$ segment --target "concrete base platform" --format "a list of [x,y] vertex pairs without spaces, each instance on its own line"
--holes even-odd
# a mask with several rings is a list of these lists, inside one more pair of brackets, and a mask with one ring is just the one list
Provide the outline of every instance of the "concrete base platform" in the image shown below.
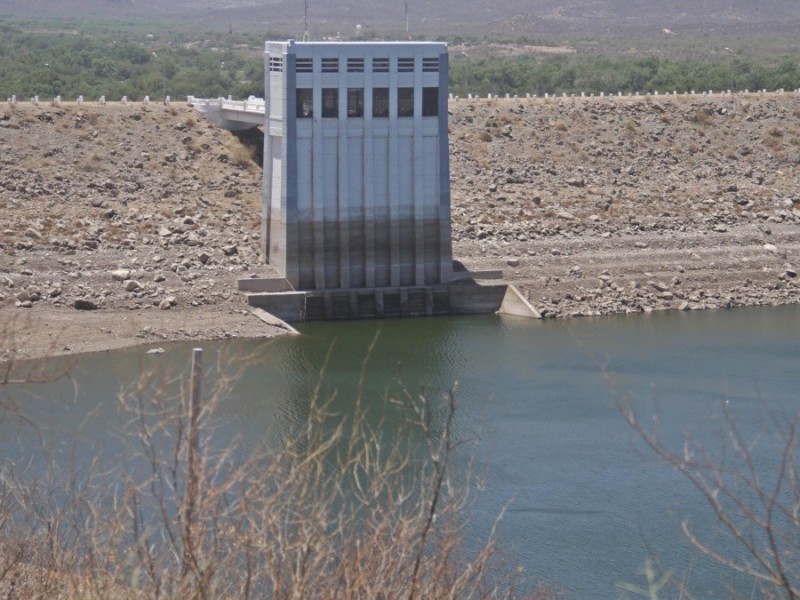
[[264,278],[253,277],[251,278],[237,280],[239,292],[254,293],[259,293],[288,292],[295,291],[285,278],[276,277]]
[[328,290],[264,292],[252,292],[247,294],[248,304],[260,308],[285,321],[337,320],[423,316],[481,314],[495,313],[499,310],[507,293],[508,285],[479,285],[466,283],[450,285],[413,287],[357,288]]

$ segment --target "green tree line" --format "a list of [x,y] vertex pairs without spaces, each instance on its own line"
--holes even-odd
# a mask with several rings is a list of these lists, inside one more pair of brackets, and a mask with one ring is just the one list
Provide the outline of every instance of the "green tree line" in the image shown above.
[[473,59],[464,55],[452,57],[450,71],[452,93],[459,94],[550,94],[640,92],[702,91],[779,89],[792,90],[800,88],[800,65],[796,57],[788,56],[778,58],[764,57],[757,59],[727,56],[722,59],[640,57],[584,55],[577,54],[545,57],[509,57]]
[[13,95],[24,98],[36,95],[46,98],[57,96],[73,99],[80,95],[92,99],[103,95],[110,99],[117,99],[127,95],[130,99],[157,98],[167,95],[177,98],[193,95],[214,97],[229,94],[238,97],[263,94],[263,66],[260,52],[248,47],[214,45],[207,43],[164,44],[154,41],[123,40],[74,34],[52,33],[26,33],[0,24],[0,97],[4,99]]
[[[220,34],[201,42],[191,40],[185,33],[177,34],[167,42],[165,34],[154,38],[141,33],[116,35],[24,31],[0,22],[0,100],[14,95],[21,99],[37,95],[45,99],[60,95],[68,100],[81,95],[91,100],[103,95],[112,100],[126,96],[133,100],[169,96],[180,98],[190,95],[205,97],[263,95],[263,61],[260,41],[251,36],[239,39]],[[675,58],[587,54],[472,58],[462,53],[450,57],[450,90],[455,94],[559,94],[673,91],[796,89],[800,86],[800,65],[795,55],[743,57],[730,53],[715,57]]]

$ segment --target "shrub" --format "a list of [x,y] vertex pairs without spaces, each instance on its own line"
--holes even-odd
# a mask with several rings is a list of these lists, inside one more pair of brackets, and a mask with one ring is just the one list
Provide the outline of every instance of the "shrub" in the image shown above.
[[[88,466],[86,476],[56,476],[29,481],[5,466],[0,485],[0,584],[11,582],[20,597],[115,598],[457,598],[474,599],[510,597],[519,577],[499,561],[493,531],[482,548],[467,553],[461,543],[465,514],[472,497],[469,483],[461,487],[450,474],[450,464],[458,443],[453,434],[454,394],[446,394],[441,405],[430,398],[403,391],[391,401],[408,415],[409,428],[388,441],[362,408],[362,398],[354,398],[355,412],[348,419],[332,417],[331,403],[316,391],[309,400],[308,417],[299,430],[247,453],[236,442],[212,443],[208,433],[220,422],[216,411],[236,373],[220,377],[201,406],[199,358],[192,368],[190,392],[174,397],[163,379],[152,373],[135,382],[118,398],[130,430],[124,466],[110,472],[99,463]],[[534,598],[557,598],[549,588],[540,588]]]
[[767,131],[767,135],[772,137],[779,138],[783,137],[783,131],[780,127],[776,126],[771,126]]
[[769,148],[774,151],[779,149],[781,147],[782,143],[783,132],[777,127],[771,127],[766,133],[763,139],[763,144]]
[[688,121],[702,125],[707,125],[711,123],[713,119],[713,111],[708,108],[699,108],[688,116]]
[[[800,550],[797,541],[800,530],[800,470],[798,466],[798,451],[800,447],[800,415],[774,414],[769,416],[770,425],[758,440],[744,439],[726,404],[722,402],[721,411],[726,427],[717,448],[711,449],[686,436],[680,449],[674,449],[658,436],[658,416],[653,417],[651,428],[630,407],[620,406],[622,414],[633,429],[658,457],[688,480],[707,502],[723,532],[714,534],[712,539],[704,539],[685,522],[682,529],[690,542],[700,551],[727,567],[752,578],[754,587],[746,596],[765,598],[800,598]],[[758,454],[763,452],[758,443],[764,440],[778,440],[773,458],[778,470],[765,472],[759,466]]]
[[228,148],[230,161],[235,165],[241,167],[245,167],[253,165],[255,161],[256,151],[255,147],[249,146],[236,141],[232,141]]
[[202,147],[200,143],[195,139],[190,137],[185,137],[183,142],[187,150],[191,152],[198,153],[198,154],[202,152]]

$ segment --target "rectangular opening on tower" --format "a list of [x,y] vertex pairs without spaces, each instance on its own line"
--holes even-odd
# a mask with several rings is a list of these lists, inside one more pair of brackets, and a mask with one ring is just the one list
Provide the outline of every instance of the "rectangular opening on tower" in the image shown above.
[[436,87],[425,87],[422,91],[422,116],[438,116],[439,94],[439,89]]
[[338,96],[339,92],[338,88],[322,88],[322,118],[338,118]]
[[270,56],[269,61],[269,68],[270,72],[283,72],[283,60],[281,56]]
[[296,60],[295,69],[297,73],[313,73],[313,58],[297,58]]
[[313,118],[313,89],[309,88],[298,88],[296,91],[296,118]]
[[414,88],[408,87],[397,88],[397,98],[398,102],[397,109],[397,113],[398,117],[414,117]]
[[398,72],[414,72],[415,60],[412,56],[408,58],[398,58]]
[[390,63],[389,58],[372,58],[372,68],[373,72],[380,73],[388,73],[389,71]]
[[359,73],[364,71],[364,58],[347,58],[347,71],[351,73]]
[[373,88],[373,117],[389,117],[389,88]]
[[364,116],[364,90],[361,88],[349,88],[347,94],[347,113],[349,118],[359,118]]
[[439,57],[427,57],[423,59],[422,67],[423,72],[439,72]]
[[321,58],[321,71],[324,73],[337,73],[339,70],[339,58]]

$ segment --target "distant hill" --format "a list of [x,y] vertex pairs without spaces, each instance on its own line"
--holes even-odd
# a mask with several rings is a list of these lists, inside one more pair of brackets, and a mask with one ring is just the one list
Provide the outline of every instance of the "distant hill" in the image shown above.
[[[796,0],[613,0],[435,0],[409,0],[410,22],[413,31],[448,34],[464,32],[484,33],[499,32],[529,35],[576,31],[599,31],[665,29],[692,29],[714,27],[729,29],[782,28],[800,23],[800,2]],[[0,0],[0,17],[47,17],[83,19],[160,18],[178,19],[194,26],[262,28],[266,31],[291,28],[302,34],[303,0],[174,0],[168,2],[154,0]],[[404,0],[377,0],[369,3],[352,0],[309,0],[310,27],[316,32],[328,33],[340,30],[346,35],[356,31],[356,25],[362,25],[362,31],[402,31],[404,26]]]

